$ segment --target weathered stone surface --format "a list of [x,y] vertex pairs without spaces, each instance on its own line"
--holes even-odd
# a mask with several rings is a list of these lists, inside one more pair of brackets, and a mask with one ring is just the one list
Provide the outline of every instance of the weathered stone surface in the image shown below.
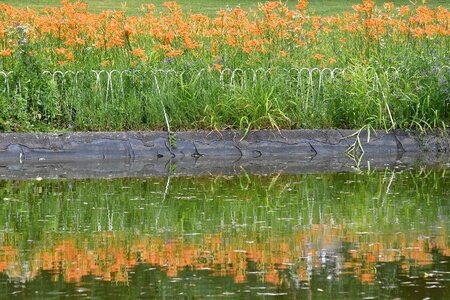
[[245,135],[240,131],[182,132],[176,133],[176,145],[170,146],[167,132],[92,132],[70,133],[18,133],[0,134],[0,178],[29,178],[42,174],[47,177],[101,177],[166,175],[173,170],[167,166],[176,164],[176,174],[194,175],[215,173],[224,174],[238,173],[244,171],[260,173],[283,172],[299,173],[344,171],[363,166],[382,167],[386,165],[402,165],[408,157],[408,165],[415,162],[409,158],[427,156],[426,162],[430,160],[429,152],[439,154],[439,161],[448,162],[450,154],[448,134],[438,134],[422,135],[415,132],[396,131],[389,133],[383,131],[359,132],[348,130],[293,130],[287,131],[263,130],[249,133]]

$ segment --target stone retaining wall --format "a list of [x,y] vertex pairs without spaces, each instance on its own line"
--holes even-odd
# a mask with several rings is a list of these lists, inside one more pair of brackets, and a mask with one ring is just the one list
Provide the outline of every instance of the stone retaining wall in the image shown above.
[[67,177],[165,176],[169,173],[180,175],[223,174],[231,174],[243,172],[260,173],[286,172],[291,173],[305,173],[347,171],[356,168],[376,168],[399,165],[409,165],[418,162],[445,164],[450,160],[450,144],[449,133],[431,134],[424,135],[414,132],[396,131],[389,133],[382,131],[365,131],[357,132],[353,130],[293,130],[285,131],[263,130],[248,133],[245,137],[240,131],[178,132],[170,144],[167,132],[87,132],[65,133],[8,133],[0,134],[0,178]]

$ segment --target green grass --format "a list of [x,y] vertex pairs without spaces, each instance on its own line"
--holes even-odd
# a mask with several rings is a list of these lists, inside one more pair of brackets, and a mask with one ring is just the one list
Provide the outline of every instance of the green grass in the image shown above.
[[0,121],[1,131],[85,130],[125,130],[168,129],[163,115],[168,114],[170,126],[173,130],[200,129],[219,129],[231,128],[245,130],[272,128],[276,129],[315,128],[361,128],[365,126],[389,130],[395,128],[413,128],[428,129],[449,126],[448,93],[449,72],[445,70],[434,72],[425,66],[415,68],[411,65],[411,70],[401,69],[398,78],[393,70],[380,68],[376,72],[370,68],[357,67],[344,73],[336,72],[333,79],[328,71],[322,71],[322,79],[317,68],[310,77],[307,71],[299,72],[277,67],[266,73],[247,69],[243,72],[239,71],[222,73],[222,79],[219,72],[210,73],[196,69],[166,73],[143,69],[121,73],[111,73],[111,81],[106,73],[102,73],[97,82],[95,74],[88,70],[75,76],[71,73],[55,75],[29,72],[27,76],[9,76],[9,94],[3,83],[0,95],[0,107],[3,111]]
[[[209,15],[214,15],[216,11],[229,7],[235,7],[239,5],[244,9],[256,9],[259,2],[263,3],[266,1],[244,0],[227,0],[223,1],[219,0],[180,0],[175,2],[180,4],[184,10],[188,11],[199,12]],[[129,14],[133,15],[141,13],[141,7],[150,3],[154,4],[158,7],[162,7],[162,3],[169,2],[164,0],[130,0],[126,1],[120,0],[110,0],[104,1],[86,0],[82,2],[88,3],[90,11],[96,13],[106,10],[120,10],[125,3]],[[330,15],[347,11],[352,10],[351,6],[360,1],[350,0],[311,0],[309,4],[309,11],[319,15]],[[2,0],[3,3],[20,7],[28,7],[36,9],[52,6],[60,6],[60,0],[28,0],[24,1],[18,0]],[[446,0],[428,0],[427,5],[431,7],[442,6],[450,8],[450,1]],[[404,0],[384,1],[376,0],[375,2],[380,5],[384,2],[394,2],[395,5],[411,5],[410,0]],[[293,9],[298,1],[288,0],[286,2],[289,7]],[[417,4],[421,4],[420,0]]]

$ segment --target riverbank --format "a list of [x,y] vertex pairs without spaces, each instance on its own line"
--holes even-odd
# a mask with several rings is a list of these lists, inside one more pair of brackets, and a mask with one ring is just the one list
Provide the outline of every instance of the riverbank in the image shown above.
[[196,131],[178,132],[171,137],[165,132],[85,132],[63,133],[0,133],[0,178],[67,178],[146,176],[227,174],[246,173],[266,174],[279,172],[290,173],[314,173],[350,171],[355,169],[377,169],[389,167],[407,167],[416,164],[445,164],[450,162],[450,145],[449,132],[421,134],[415,131],[393,131],[388,134],[384,131],[348,130],[293,130],[283,131],[269,130],[255,131],[247,133],[240,131]]

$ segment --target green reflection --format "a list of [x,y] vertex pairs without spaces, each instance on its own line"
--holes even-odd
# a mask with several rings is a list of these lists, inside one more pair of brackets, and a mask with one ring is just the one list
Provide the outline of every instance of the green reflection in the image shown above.
[[[99,180],[0,181],[1,210],[0,215],[0,268],[2,272],[0,294],[7,295],[16,292],[35,292],[50,296],[56,291],[69,295],[105,296],[109,293],[104,290],[114,281],[116,293],[134,297],[140,293],[174,297],[182,292],[195,298],[207,294],[234,297],[311,295],[319,298],[324,295],[348,297],[379,296],[406,296],[416,290],[424,297],[449,295],[449,195],[450,178],[445,168],[441,170],[397,171],[334,174],[180,178],[182,177]],[[39,290],[39,283],[48,290]]]

